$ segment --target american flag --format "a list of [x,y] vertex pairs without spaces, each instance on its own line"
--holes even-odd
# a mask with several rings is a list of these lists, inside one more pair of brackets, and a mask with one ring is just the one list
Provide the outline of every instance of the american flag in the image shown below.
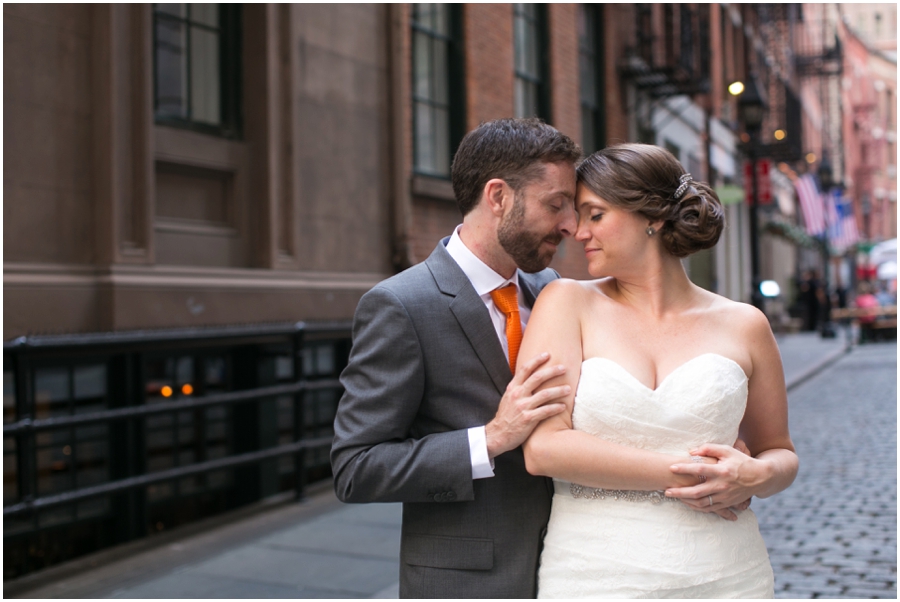
[[834,191],[830,196],[829,203],[835,213],[835,220],[829,228],[829,238],[833,247],[841,254],[854,244],[859,241],[859,236],[851,199],[845,197],[838,191]]
[[824,208],[821,196],[818,191],[814,178],[811,174],[805,174],[793,182],[800,202],[807,233],[812,236],[817,236],[826,232],[826,221]]

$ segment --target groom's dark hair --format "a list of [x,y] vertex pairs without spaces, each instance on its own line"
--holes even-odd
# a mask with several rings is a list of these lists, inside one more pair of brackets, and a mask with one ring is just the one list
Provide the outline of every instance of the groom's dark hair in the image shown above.
[[574,165],[581,157],[581,148],[568,137],[538,118],[505,118],[482,123],[463,138],[455,155],[451,169],[452,186],[460,211],[464,217],[479,203],[485,185],[490,179],[498,178],[505,181],[516,192],[539,177],[543,172],[544,163],[568,162]]

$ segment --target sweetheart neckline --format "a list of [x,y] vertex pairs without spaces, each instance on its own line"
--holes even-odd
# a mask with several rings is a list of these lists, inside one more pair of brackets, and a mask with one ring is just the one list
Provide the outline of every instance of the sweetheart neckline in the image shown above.
[[736,361],[721,354],[711,352],[707,352],[696,356],[679,365],[662,379],[655,388],[651,388],[646,385],[620,364],[613,359],[598,356],[587,358],[582,361],[582,365],[592,360],[604,360],[616,366],[636,383],[646,390],[655,393],[663,387],[670,377],[689,364],[700,358],[707,356],[714,356],[723,359],[738,368],[745,380],[749,379],[741,366]]

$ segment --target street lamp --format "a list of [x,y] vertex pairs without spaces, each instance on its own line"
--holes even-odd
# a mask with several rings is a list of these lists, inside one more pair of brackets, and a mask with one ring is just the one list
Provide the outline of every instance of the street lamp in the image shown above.
[[827,193],[834,185],[832,168],[827,156],[823,150],[823,158],[818,169],[818,175],[823,191]]
[[763,298],[760,287],[759,226],[758,208],[759,202],[756,163],[760,133],[767,105],[765,99],[761,93],[757,84],[755,74],[751,74],[738,99],[738,116],[749,138],[746,147],[748,159],[750,163],[752,199],[750,210],[750,232],[751,278],[752,285],[751,296],[751,304],[763,311]]
[[767,104],[761,93],[757,84],[755,74],[751,74],[743,90],[738,99],[738,115],[740,120],[744,125],[748,134],[752,135],[760,131],[764,117],[765,112],[767,108]]

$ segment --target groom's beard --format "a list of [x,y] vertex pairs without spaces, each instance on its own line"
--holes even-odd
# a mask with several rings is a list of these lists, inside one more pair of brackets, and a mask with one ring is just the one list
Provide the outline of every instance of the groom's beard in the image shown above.
[[[502,247],[513,259],[521,270],[527,273],[536,273],[546,268],[552,260],[555,252],[555,247],[563,240],[563,235],[557,231],[549,234],[544,234],[528,230],[525,223],[525,201],[516,193],[513,207],[509,214],[503,220],[498,229],[498,238]],[[549,250],[542,250],[542,243],[546,241],[555,245]]]

